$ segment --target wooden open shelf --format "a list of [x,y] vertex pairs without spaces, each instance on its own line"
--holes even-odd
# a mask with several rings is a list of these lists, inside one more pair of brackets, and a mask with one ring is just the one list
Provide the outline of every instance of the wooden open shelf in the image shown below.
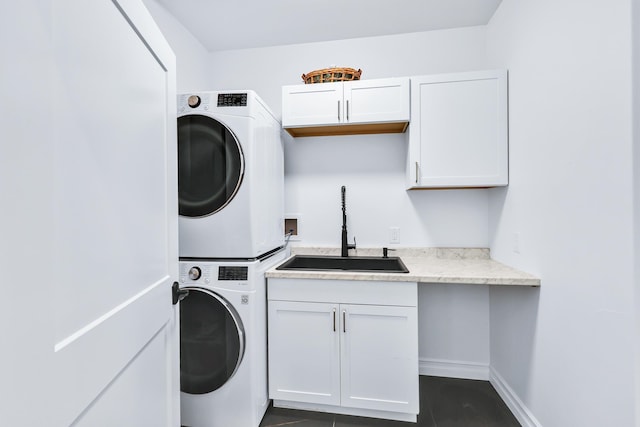
[[397,122],[395,123],[352,124],[345,124],[330,126],[322,126],[287,128],[285,130],[294,137],[328,136],[347,135],[377,134],[390,133],[402,133],[406,131],[409,122]]

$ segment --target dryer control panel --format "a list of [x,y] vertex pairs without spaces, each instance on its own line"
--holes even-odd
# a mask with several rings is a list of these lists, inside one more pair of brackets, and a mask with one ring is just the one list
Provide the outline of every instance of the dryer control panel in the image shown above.
[[177,104],[177,110],[179,114],[183,113],[187,110],[192,111],[207,111],[210,109],[211,95],[207,93],[200,93],[198,94],[184,94],[178,95]]
[[217,100],[217,106],[220,107],[247,107],[247,93],[219,93]]

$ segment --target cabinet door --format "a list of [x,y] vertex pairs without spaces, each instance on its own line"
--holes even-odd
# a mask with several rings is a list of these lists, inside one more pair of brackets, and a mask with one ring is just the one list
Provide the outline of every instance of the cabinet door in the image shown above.
[[326,125],[337,124],[343,121],[343,83],[322,83],[305,85],[284,86],[282,90],[282,127],[299,126]]
[[340,382],[339,321],[337,317],[338,305],[325,303],[311,303],[280,301],[268,301],[269,337],[269,397],[274,399],[333,405],[340,405]]
[[417,307],[404,307],[357,305],[340,305],[341,332],[342,378],[341,401],[342,406],[417,414],[419,410],[419,391],[417,315]]
[[392,78],[387,79],[363,80],[344,83],[344,98],[345,102],[344,123],[394,122],[409,122],[410,101],[409,78]]
[[507,90],[507,75],[505,70],[487,71],[411,78],[411,113],[409,162],[407,172],[409,188],[432,187],[484,187],[503,186],[508,184]]

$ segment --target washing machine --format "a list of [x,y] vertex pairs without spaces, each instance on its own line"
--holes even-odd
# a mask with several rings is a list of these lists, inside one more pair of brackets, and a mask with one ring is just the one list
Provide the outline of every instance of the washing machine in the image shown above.
[[257,257],[283,245],[284,235],[284,161],[280,122],[254,91],[218,91],[191,93],[178,95],[178,167],[179,217],[179,257],[212,258],[236,258],[247,259]]
[[190,291],[180,303],[181,417],[182,425],[189,427],[258,427],[269,404],[267,378],[267,345],[266,284],[265,271],[286,259],[286,251],[282,249],[275,253],[252,261],[244,261],[185,259],[180,260],[180,276],[181,288]]

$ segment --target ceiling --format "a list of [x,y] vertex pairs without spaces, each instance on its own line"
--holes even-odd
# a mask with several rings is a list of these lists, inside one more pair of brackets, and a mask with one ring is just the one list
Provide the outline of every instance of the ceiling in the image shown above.
[[174,16],[210,51],[251,48],[407,33],[487,24],[502,0],[295,0],[156,0]]

